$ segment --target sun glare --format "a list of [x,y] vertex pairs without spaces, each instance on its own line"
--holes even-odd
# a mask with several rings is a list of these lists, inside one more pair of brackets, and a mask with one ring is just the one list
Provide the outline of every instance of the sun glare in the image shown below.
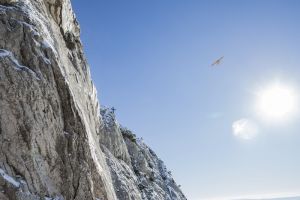
[[295,113],[297,106],[297,102],[296,98],[297,96],[294,90],[291,88],[281,84],[276,83],[266,88],[265,88],[258,92],[258,94],[256,108],[260,116],[267,120],[284,120],[288,119]]

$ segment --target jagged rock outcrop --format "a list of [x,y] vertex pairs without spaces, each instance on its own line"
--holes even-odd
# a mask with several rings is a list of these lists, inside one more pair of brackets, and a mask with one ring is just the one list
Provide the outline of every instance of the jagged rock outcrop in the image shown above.
[[[114,112],[111,108],[101,108],[101,114],[103,121],[103,126],[106,127],[102,132],[107,132],[108,129],[115,131],[106,133],[104,140],[110,142],[100,142],[102,143],[101,147],[106,156],[107,163],[110,169],[114,187],[117,195],[118,199],[146,199],[157,200],[161,199],[168,200],[181,200],[186,199],[179,187],[175,182],[171,175],[171,172],[167,170],[162,160],[160,160],[154,152],[140,139],[128,129],[119,125],[115,118]],[[112,149],[112,146],[118,146],[118,151],[117,152]],[[126,155],[129,154],[129,159],[130,163],[128,163],[128,158],[120,155]],[[123,141],[127,145],[123,146]],[[124,152],[122,153],[116,153],[118,152]]]
[[91,81],[89,69],[84,56],[79,36],[80,29],[71,7],[70,0],[0,0],[0,200],[38,200],[42,199],[73,200],[156,199],[186,199],[154,152],[128,130],[120,127],[110,109],[102,109],[101,114],[95,87]]

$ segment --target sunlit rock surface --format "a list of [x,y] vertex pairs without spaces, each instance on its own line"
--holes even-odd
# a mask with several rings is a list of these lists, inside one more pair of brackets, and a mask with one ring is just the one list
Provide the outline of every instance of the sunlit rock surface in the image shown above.
[[84,56],[79,36],[80,30],[69,0],[0,0],[0,152],[0,200],[70,200],[80,200],[151,199],[155,200],[164,199],[186,199],[161,161],[153,151],[127,129],[120,127],[115,118],[113,111],[107,108],[100,109],[95,88],[91,80],[89,68]]

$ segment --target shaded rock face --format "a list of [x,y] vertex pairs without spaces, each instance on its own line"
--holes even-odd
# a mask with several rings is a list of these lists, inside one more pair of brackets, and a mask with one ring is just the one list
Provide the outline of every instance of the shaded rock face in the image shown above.
[[52,200],[75,200],[156,199],[185,199],[180,190],[166,170],[161,160],[141,141],[136,139],[134,135],[128,130],[120,127],[110,109],[104,108],[100,111],[96,90],[91,80],[89,68],[85,59],[79,37],[80,29],[72,10],[70,0],[0,0],[0,200]]

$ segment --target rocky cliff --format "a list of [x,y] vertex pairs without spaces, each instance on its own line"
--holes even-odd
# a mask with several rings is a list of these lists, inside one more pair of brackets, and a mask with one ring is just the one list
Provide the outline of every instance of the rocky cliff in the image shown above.
[[115,118],[113,111],[108,108],[100,108],[97,98],[96,90],[91,80],[89,68],[84,56],[80,39],[80,29],[72,10],[70,0],[0,0],[0,200],[7,200],[86,200],[113,200],[150,199],[157,200],[164,199],[173,200],[186,199],[173,179],[163,163],[152,150],[126,128],[120,127]]

